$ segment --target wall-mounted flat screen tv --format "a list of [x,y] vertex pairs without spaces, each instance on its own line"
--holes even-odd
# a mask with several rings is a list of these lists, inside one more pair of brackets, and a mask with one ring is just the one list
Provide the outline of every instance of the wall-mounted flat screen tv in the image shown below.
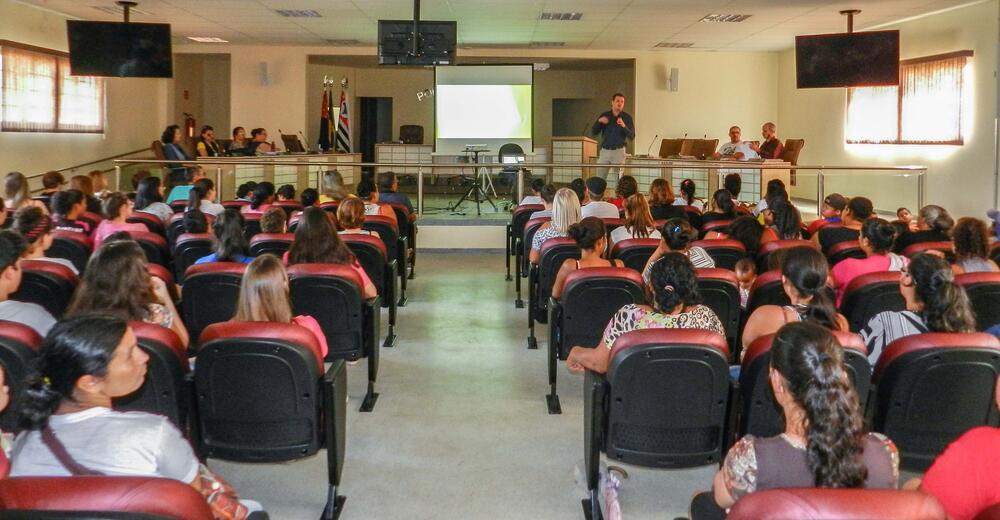
[[170,24],[79,21],[70,20],[67,24],[69,44],[71,74],[85,76],[171,78],[172,74],[172,52]]
[[899,31],[882,31],[796,36],[796,67],[798,88],[866,87],[877,86],[897,86],[899,82]]

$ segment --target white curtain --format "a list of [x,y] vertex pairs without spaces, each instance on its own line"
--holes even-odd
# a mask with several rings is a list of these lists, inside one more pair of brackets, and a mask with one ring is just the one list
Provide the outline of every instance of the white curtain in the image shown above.
[[85,76],[70,76],[69,60],[65,58],[59,58],[60,82],[58,129],[62,131],[79,132],[103,132],[104,111],[104,78]]
[[57,57],[40,53],[4,46],[0,52],[2,56],[2,130],[7,131],[52,131],[56,126],[56,108],[55,104],[57,71]]
[[898,87],[865,87],[863,88],[853,88],[848,90],[847,143],[889,143],[896,142],[898,138]]
[[968,59],[962,56],[901,66],[902,112],[901,141],[913,143],[953,143],[960,144],[962,140],[962,109],[963,73]]

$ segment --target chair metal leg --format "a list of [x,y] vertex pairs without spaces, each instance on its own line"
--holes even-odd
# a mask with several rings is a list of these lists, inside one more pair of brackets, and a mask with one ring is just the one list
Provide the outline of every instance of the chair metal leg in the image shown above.
[[557,391],[557,368],[561,343],[562,326],[561,315],[561,307],[558,301],[551,299],[549,306],[549,339],[547,352],[548,370],[548,379],[550,387],[550,393],[545,396],[549,415],[562,414],[561,407]]
[[344,505],[346,501],[346,497],[341,495],[337,495],[337,488],[333,485],[329,485],[327,502],[326,503],[322,514],[319,520],[337,520],[342,512]]
[[512,247],[511,240],[512,240],[511,233],[511,227],[508,223],[506,230],[507,232],[505,240],[505,258],[506,270],[505,281],[510,281],[512,280],[510,268],[510,260]]
[[372,412],[378,399],[379,395],[378,393],[374,391],[374,381],[369,380],[366,394],[359,409],[360,412]]
[[533,350],[538,348],[537,341],[534,332],[534,324],[535,318],[534,314],[536,309],[535,294],[535,276],[533,272],[529,277],[528,288],[529,288],[528,311],[528,328],[529,334],[527,340],[527,348]]
[[600,505],[598,494],[598,490],[590,490],[590,497],[582,500],[582,504],[585,520],[603,520],[603,516]]
[[522,252],[520,247],[515,247],[515,287],[516,291],[515,308],[524,308],[524,302],[521,295],[522,275]]

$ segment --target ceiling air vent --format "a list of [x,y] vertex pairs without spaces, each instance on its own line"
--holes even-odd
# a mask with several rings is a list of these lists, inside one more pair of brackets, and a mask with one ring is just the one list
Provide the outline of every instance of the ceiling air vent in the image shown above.
[[708,14],[699,21],[704,22],[711,22],[734,23],[743,22],[753,15],[735,14]]
[[278,9],[274,11],[280,15],[284,17],[307,18],[317,18],[321,17],[320,13],[314,10],[281,9]]
[[658,48],[688,48],[693,47],[694,43],[692,42],[660,42],[653,47]]
[[579,21],[582,17],[582,13],[578,12],[566,12],[562,13],[554,12],[543,12],[540,17],[541,20],[564,21]]

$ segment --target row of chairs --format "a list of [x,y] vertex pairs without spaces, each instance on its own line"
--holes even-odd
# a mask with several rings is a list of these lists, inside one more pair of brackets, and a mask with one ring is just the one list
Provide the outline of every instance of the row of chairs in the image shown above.
[[[587,372],[585,385],[584,426],[585,465],[590,498],[584,502],[585,510],[599,512],[597,487],[601,452],[610,459],[649,467],[687,468],[719,463],[730,445],[741,435],[771,436],[784,430],[783,421],[769,390],[767,374],[771,337],[759,339],[745,358],[739,382],[730,381],[727,344],[722,336],[708,331],[676,329],[650,329],[626,333],[616,341],[606,375]],[[899,448],[904,469],[923,471],[948,444],[970,428],[983,425],[997,426],[1000,422],[991,391],[1000,370],[1000,340],[986,333],[932,333],[906,337],[889,345],[873,372],[865,359],[860,339],[848,333],[836,334],[844,349],[847,370],[862,400],[870,403],[868,416],[872,431],[884,432]]]

